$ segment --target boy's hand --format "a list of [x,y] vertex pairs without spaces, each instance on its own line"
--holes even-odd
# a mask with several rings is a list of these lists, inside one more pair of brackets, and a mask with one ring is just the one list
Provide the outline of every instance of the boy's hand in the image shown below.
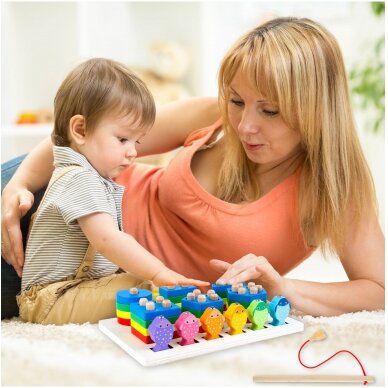
[[178,274],[178,273],[167,268],[160,270],[153,278],[152,281],[158,287],[162,286],[185,285],[191,285],[199,287],[204,287],[209,286],[209,282],[202,281],[185,277],[185,276]]

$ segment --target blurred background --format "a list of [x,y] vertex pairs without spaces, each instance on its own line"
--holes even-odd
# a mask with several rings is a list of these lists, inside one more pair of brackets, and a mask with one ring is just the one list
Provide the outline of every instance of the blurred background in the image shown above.
[[[1,7],[1,132],[2,136],[1,155],[2,162],[28,151],[52,131],[52,103],[57,89],[68,72],[83,59],[96,56],[111,58],[125,63],[134,69],[148,84],[158,104],[190,96],[217,95],[217,71],[222,57],[231,44],[245,31],[268,19],[278,16],[292,16],[307,17],[322,23],[336,36],[342,48],[350,82],[359,134],[374,177],[380,206],[380,221],[384,229],[384,138],[385,97],[384,60],[385,3],[372,2],[227,1],[172,2],[168,1],[152,2],[107,2],[2,2]],[[321,260],[318,254],[296,270],[296,276],[309,277],[314,273],[326,280],[340,280],[346,277],[337,262],[329,263],[318,271],[314,260]],[[164,164],[168,162],[168,155],[157,158],[149,158],[146,162]]]

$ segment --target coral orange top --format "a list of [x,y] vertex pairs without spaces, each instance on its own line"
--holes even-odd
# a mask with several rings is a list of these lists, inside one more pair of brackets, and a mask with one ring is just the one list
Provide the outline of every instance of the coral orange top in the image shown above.
[[220,119],[213,125],[195,132],[188,137],[183,148],[170,163],[167,167],[158,167],[136,163],[132,165],[115,180],[126,187],[123,199],[123,220],[124,230],[135,237],[138,242],[160,259],[170,268],[186,276],[213,282],[221,276],[209,266],[209,260],[216,258],[232,263],[248,253],[265,256],[280,274],[285,274],[301,262],[312,253],[313,248],[305,246],[298,221],[297,202],[299,172],[294,173],[261,198],[249,204],[233,204],[221,200],[204,190],[193,175],[191,169],[191,161],[194,153],[209,140],[211,136],[222,124]]

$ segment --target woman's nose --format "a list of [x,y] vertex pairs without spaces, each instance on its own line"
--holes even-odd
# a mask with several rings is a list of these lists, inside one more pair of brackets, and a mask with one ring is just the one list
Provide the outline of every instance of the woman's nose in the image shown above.
[[254,112],[248,109],[245,109],[242,114],[238,129],[241,133],[255,133],[259,131],[259,123],[258,118],[256,112]]

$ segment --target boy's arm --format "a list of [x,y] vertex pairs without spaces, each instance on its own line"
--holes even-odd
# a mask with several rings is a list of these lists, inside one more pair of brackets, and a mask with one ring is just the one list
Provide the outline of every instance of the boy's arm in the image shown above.
[[131,273],[135,276],[140,278],[154,281],[155,285],[182,284],[191,284],[199,286],[205,286],[209,283],[186,278],[167,268],[162,262],[143,247],[130,235],[118,230],[112,217],[107,213],[93,213],[93,214],[79,218],[78,223],[92,246],[102,255],[117,265],[124,270]]

